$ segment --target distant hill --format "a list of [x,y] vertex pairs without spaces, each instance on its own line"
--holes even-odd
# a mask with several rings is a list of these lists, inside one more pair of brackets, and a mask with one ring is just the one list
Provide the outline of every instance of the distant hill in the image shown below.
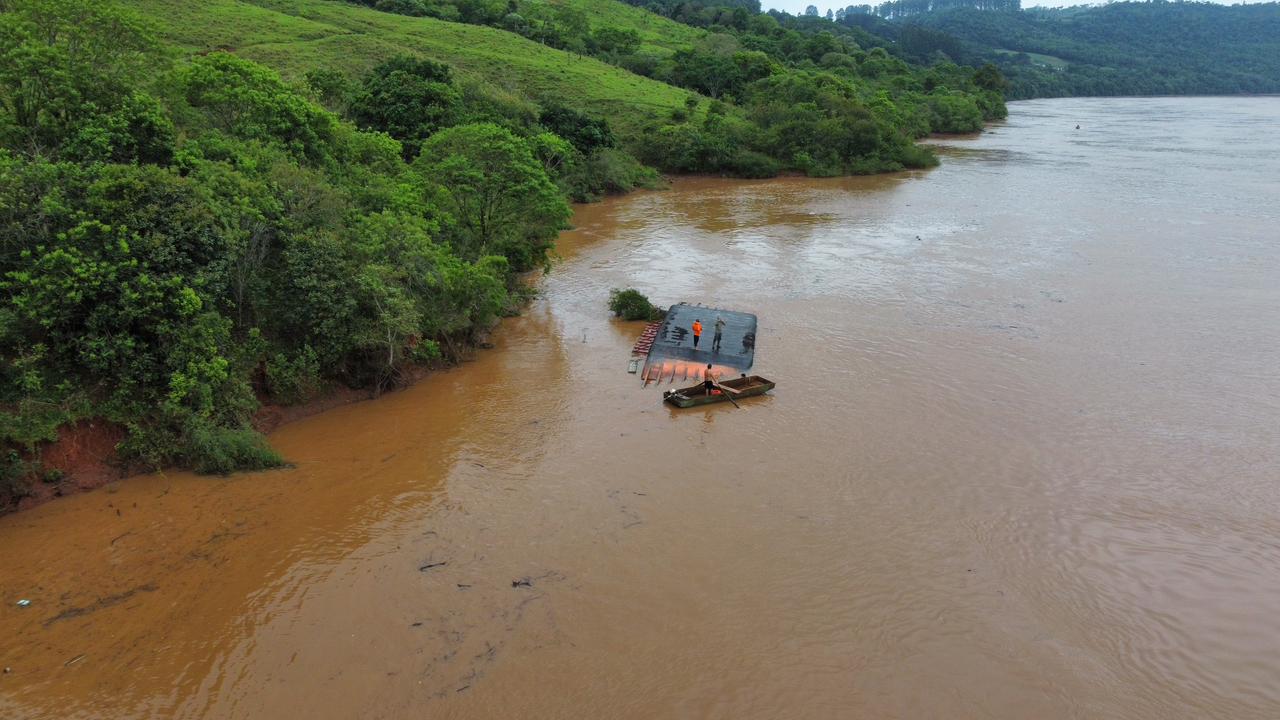
[[1122,2],[1096,6],[1005,11],[959,8],[910,14],[897,20],[900,51],[919,60],[940,51],[955,61],[971,64],[993,61],[1011,82],[1010,98],[1069,96],[1280,93],[1280,3],[1223,6],[1214,3]]

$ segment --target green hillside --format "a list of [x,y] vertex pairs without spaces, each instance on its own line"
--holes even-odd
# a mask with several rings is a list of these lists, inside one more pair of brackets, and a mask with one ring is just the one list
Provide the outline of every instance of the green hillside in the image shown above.
[[625,4],[617,0],[549,0],[550,4],[574,9],[582,13],[593,26],[611,25],[635,30],[640,37],[642,50],[670,53],[689,46],[706,35],[705,31],[674,21],[644,9]]
[[[896,22],[903,28],[924,28],[942,36],[933,43],[917,43],[913,49],[915,58],[925,60],[936,50],[942,50],[959,62],[978,63],[992,61],[998,65],[1011,83],[1010,97],[1280,93],[1280,2],[1227,5],[1199,2],[1116,2],[1103,5],[1012,11],[992,11],[950,6],[945,9],[906,15]],[[964,45],[956,53],[955,39]]]
[[297,83],[320,68],[357,82],[379,63],[400,56],[423,57],[448,64],[457,76],[484,85],[484,92],[543,107],[562,106],[605,119],[627,150],[647,164],[672,172],[714,172],[746,176],[770,176],[784,170],[800,170],[812,175],[878,172],[933,164],[929,151],[910,142],[931,132],[974,132],[986,121],[1004,116],[1000,78],[953,65],[913,66],[878,48],[864,49],[854,34],[833,35],[808,28],[783,27],[771,17],[738,10],[704,30],[615,0],[220,0],[192,4],[175,0],[129,0],[129,4],[157,25],[161,38],[189,54],[224,50],[270,66]]
[[[531,96],[535,100],[556,102],[605,116],[624,137],[633,137],[642,125],[685,105],[689,92],[592,59],[557,50],[498,29],[380,12],[334,0],[131,0],[127,3],[156,25],[160,38],[189,53],[227,50],[275,68],[287,78],[299,81],[307,71],[317,68],[339,69],[353,76],[361,76],[378,63],[404,53],[421,55],[450,64],[462,75]],[[597,6],[608,0],[570,0],[584,7]],[[642,16],[648,13],[612,3]]]

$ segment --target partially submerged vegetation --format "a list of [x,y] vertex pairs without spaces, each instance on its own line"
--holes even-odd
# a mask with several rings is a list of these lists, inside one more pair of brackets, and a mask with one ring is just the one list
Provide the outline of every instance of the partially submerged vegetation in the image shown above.
[[629,321],[645,320],[649,321],[656,320],[662,317],[663,311],[652,304],[648,297],[633,288],[626,289],[614,289],[610,291],[609,308],[616,317]]
[[[315,0],[187,3],[138,0],[136,13],[105,0],[6,0],[0,20],[0,495],[19,497],[36,478],[58,479],[38,463],[38,449],[68,424],[93,417],[123,428],[120,458],[140,466],[180,465],[208,473],[277,466],[282,462],[250,424],[261,403],[299,404],[335,384],[376,390],[396,386],[410,365],[454,361],[524,295],[517,276],[545,264],[551,244],[570,216],[568,203],[658,183],[655,169],[762,176],[792,169],[822,175],[928,166],[934,157],[911,140],[929,131],[965,129],[1004,112],[997,88],[982,87],[983,74],[948,64],[925,69],[848,41],[820,37],[798,55],[754,47],[766,37],[791,38],[775,28],[705,32],[626,6],[594,0],[596,10],[616,8],[620,26],[592,25],[576,5],[519,5],[528,17],[466,15],[477,6],[452,4],[467,25]],[[652,317],[654,309],[641,295],[616,295],[623,316]]]

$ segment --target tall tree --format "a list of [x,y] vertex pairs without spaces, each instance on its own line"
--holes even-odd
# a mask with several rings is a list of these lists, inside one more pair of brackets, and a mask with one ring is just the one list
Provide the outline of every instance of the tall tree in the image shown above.
[[527,270],[539,262],[559,231],[565,227],[570,214],[568,205],[534,154],[529,142],[494,124],[483,123],[451,127],[432,136],[424,145],[415,166],[431,192],[440,194],[445,209],[457,223],[452,236],[461,256],[473,260],[491,254],[505,254],[516,270]]

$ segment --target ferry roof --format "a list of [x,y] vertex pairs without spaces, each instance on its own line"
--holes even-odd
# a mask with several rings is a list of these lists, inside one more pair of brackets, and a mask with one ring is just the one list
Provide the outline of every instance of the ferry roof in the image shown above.
[[[666,362],[707,363],[744,372],[753,366],[757,326],[757,318],[754,314],[704,306],[679,303],[670,308],[649,352],[645,367]],[[720,352],[714,352],[712,348],[716,318],[722,318],[725,322]],[[692,323],[699,319],[703,327],[701,340],[697,349],[693,348]]]

